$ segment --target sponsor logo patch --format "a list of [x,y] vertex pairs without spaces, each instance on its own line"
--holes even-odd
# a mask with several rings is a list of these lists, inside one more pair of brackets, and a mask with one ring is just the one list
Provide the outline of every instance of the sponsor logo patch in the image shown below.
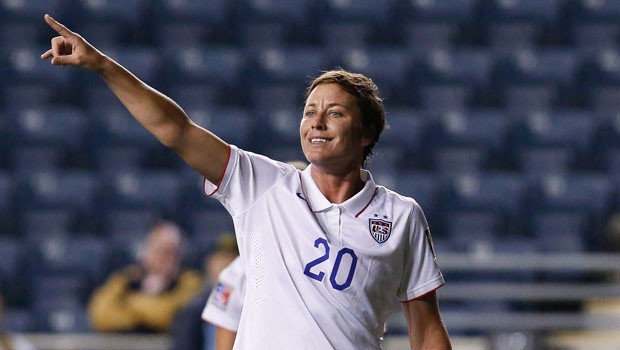
[[214,293],[212,300],[212,304],[225,311],[229,302],[232,291],[231,287],[219,281]]
[[381,219],[369,219],[369,230],[371,235],[376,242],[380,244],[384,243],[390,237],[391,233],[392,222]]

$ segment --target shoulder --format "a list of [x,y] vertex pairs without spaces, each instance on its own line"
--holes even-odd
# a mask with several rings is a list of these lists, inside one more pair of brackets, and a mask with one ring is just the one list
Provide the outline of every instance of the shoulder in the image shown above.
[[395,210],[407,211],[413,214],[417,211],[422,211],[421,207],[415,199],[411,197],[403,195],[386,187],[377,184],[377,196],[382,199],[382,200],[391,204]]

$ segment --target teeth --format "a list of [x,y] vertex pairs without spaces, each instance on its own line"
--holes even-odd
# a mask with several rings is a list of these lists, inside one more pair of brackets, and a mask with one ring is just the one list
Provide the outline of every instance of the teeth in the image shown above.
[[327,139],[323,138],[312,138],[311,141],[311,143],[323,143],[327,142]]

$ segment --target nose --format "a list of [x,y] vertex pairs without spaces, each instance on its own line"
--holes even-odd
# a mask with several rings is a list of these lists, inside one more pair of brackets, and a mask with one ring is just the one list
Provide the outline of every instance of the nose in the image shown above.
[[313,128],[311,129],[322,130],[326,130],[325,117],[324,113],[318,113],[314,119],[313,119],[311,127]]

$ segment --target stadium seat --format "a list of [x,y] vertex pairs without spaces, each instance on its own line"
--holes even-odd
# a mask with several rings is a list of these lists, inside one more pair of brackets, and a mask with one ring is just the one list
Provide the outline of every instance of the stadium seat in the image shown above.
[[613,113],[617,111],[620,106],[620,86],[593,86],[589,91],[590,106],[596,111],[599,111],[605,113]]
[[240,10],[238,14],[241,18],[247,18],[253,20],[278,22],[282,23],[286,22],[294,24],[303,23],[306,19],[306,14],[309,13],[311,2],[310,0],[293,0],[289,1],[267,0],[258,1],[254,0],[240,0]]
[[75,16],[79,16],[81,21],[94,22],[111,23],[121,27],[132,27],[138,29],[143,23],[143,17],[147,11],[147,6],[148,2],[144,0],[125,0],[121,1],[113,0],[100,0],[98,1],[81,1],[71,8],[75,11]]
[[105,104],[87,111],[90,116],[92,127],[95,132],[92,139],[88,141],[97,145],[112,146],[130,146],[141,147],[146,149],[153,148],[162,147],[155,137],[137,122],[126,109],[120,107],[114,106],[107,108]]
[[169,86],[166,87],[166,94],[176,102],[184,109],[198,109],[211,108],[222,102],[223,98],[221,89],[215,84],[185,84],[182,83]]
[[421,102],[421,107],[426,110],[435,112],[448,111],[459,111],[466,110],[472,102],[474,98],[474,91],[470,87],[461,85],[449,85],[441,85],[437,86],[429,85],[420,88],[418,92]]
[[432,217],[436,210],[443,185],[442,180],[437,177],[434,173],[410,172],[400,171],[396,176],[394,190],[403,195],[414,198],[420,205],[423,209],[430,222]]
[[[10,173],[2,171],[0,171],[0,216],[5,213],[8,213],[10,206],[12,206],[14,198],[13,194],[15,186],[14,184],[14,180]],[[0,229],[0,233],[4,230]]]
[[188,218],[189,224],[190,235],[194,237],[205,235],[215,237],[223,233],[234,233],[234,228],[232,219],[229,213],[222,208],[218,209],[201,209],[192,211]]
[[395,172],[399,170],[400,165],[404,158],[402,150],[397,147],[393,147],[385,146],[380,143],[373,149],[373,155],[368,158],[366,162],[367,164],[366,168],[374,174],[378,173]]
[[620,3],[613,1],[598,1],[579,0],[575,1],[569,1],[565,3],[566,13],[566,19],[572,23],[591,22],[608,23],[613,22],[617,23],[620,18]]
[[492,48],[501,52],[508,52],[520,49],[531,49],[535,47],[537,43],[537,39],[543,30],[541,27],[531,23],[509,23],[502,22],[498,23],[493,23],[489,24],[487,31],[488,40],[489,44]]
[[34,331],[35,322],[33,316],[27,308],[19,307],[21,308],[12,307],[8,306],[3,311],[3,315],[1,325],[3,330],[7,332],[18,333],[26,333]]
[[301,118],[303,107],[305,90],[303,86],[292,84],[268,84],[266,85],[252,87],[250,93],[251,105],[256,114],[265,115],[274,109],[281,110],[297,110],[298,117]]
[[296,48],[283,48],[275,49],[271,48],[258,51],[255,56],[253,65],[256,75],[254,76],[255,82],[276,83],[289,83],[294,84],[299,87],[305,86],[311,79],[310,77],[317,76],[323,70],[331,68],[327,66],[327,58],[322,51],[309,47]]
[[320,29],[321,31],[321,44],[326,51],[336,52],[334,53],[340,52],[344,49],[365,48],[367,46],[371,32],[371,26],[362,21],[357,22],[335,22],[337,23],[328,22],[324,23]]
[[36,332],[59,333],[87,333],[91,331],[88,320],[86,309],[82,302],[69,296],[58,296],[54,298],[47,298],[40,301],[36,301],[31,308],[31,312],[37,316],[36,321]]
[[30,47],[18,47],[10,49],[7,55],[3,55],[0,60],[3,65],[4,81],[18,82],[22,84],[39,84],[50,89],[62,89],[69,92],[69,86],[76,71],[70,70],[63,70],[50,64],[49,60],[41,60],[39,56],[49,48],[41,46],[32,46]]
[[446,238],[450,241],[453,246],[458,247],[463,251],[470,252],[474,250],[476,244],[484,243],[491,244],[497,239],[502,236],[502,221],[499,216],[490,212],[456,212],[448,215],[445,219],[445,226]]
[[578,23],[573,25],[573,34],[574,42],[577,50],[585,52],[593,52],[618,48],[618,44],[617,40],[620,29],[617,23],[602,23],[595,22],[591,23]]
[[158,171],[130,171],[107,175],[104,178],[105,182],[101,185],[104,189],[103,195],[104,201],[104,206],[108,208],[129,209],[135,209],[142,208],[154,210],[160,210],[170,214],[174,214],[178,208],[181,191],[181,185],[177,176],[174,172]]
[[0,237],[0,285],[2,293],[10,294],[10,288],[17,283],[23,272],[23,246],[19,240],[5,237]]
[[374,49],[355,49],[342,52],[331,59],[336,66],[341,66],[346,69],[366,74],[371,77],[378,85],[380,90],[385,90],[390,86],[400,86],[405,83],[412,61],[411,55],[403,50],[397,49],[389,49],[378,48]]
[[[15,82],[15,84],[7,84],[3,86],[0,86],[1,100],[7,110],[15,110],[29,108],[40,108],[49,106],[60,100],[58,96],[58,92],[51,89],[47,86],[36,83],[27,83]],[[24,96],[29,96],[26,100]]]
[[16,21],[15,18],[11,18],[6,22],[0,23],[0,47],[7,52],[16,47],[31,47],[36,46],[39,32],[39,29],[34,21]]
[[558,91],[549,85],[541,84],[527,84],[512,86],[507,84],[503,90],[502,104],[509,112],[525,113],[540,111],[546,111],[551,110],[558,99]]
[[412,18],[417,21],[424,21],[439,20],[465,22],[473,20],[476,12],[476,0],[455,0],[433,1],[413,1],[401,0],[397,2],[397,14],[408,19]]
[[448,181],[447,193],[443,198],[442,206],[446,212],[467,210],[472,211],[485,211],[494,213],[502,216],[515,230],[521,216],[526,197],[527,185],[526,181],[520,176],[515,174],[498,172],[487,172],[489,173],[471,174],[462,174],[450,177]]
[[550,49],[528,50],[518,50],[505,57],[499,62],[494,78],[495,83],[500,87],[508,85],[527,84],[545,84],[556,88],[557,89],[568,90],[575,82],[578,70],[578,58],[574,51],[566,49]]
[[389,128],[382,133],[380,144],[392,147],[397,147],[406,152],[420,149],[425,143],[430,124],[430,118],[423,113],[410,108],[395,108],[386,110],[386,117]]
[[473,49],[467,48],[468,49],[434,50],[427,53],[422,57],[422,61],[415,69],[413,75],[413,80],[416,85],[423,85],[457,84],[479,89],[486,87],[490,80],[490,76],[494,65],[495,57],[492,53],[486,50]]
[[30,208],[35,208],[42,209],[46,208],[61,209],[68,209],[78,211],[85,215],[91,214],[96,205],[99,191],[99,181],[97,177],[91,173],[86,171],[60,171],[56,172],[39,172],[26,175],[21,182],[21,187],[18,200],[18,206],[23,209]]
[[274,106],[259,113],[259,117],[263,126],[255,132],[254,139],[254,144],[260,149],[274,148],[273,139],[277,139],[282,145],[299,147],[300,138],[298,133],[292,132],[300,127],[299,126],[303,113],[300,106],[278,107]]
[[46,146],[25,146],[21,147],[17,147],[11,150],[11,162],[13,171],[20,173],[30,173],[38,171],[56,171],[60,169],[63,158],[65,152],[58,148]]
[[383,23],[389,20],[391,14],[393,1],[387,0],[380,0],[378,1],[368,0],[346,1],[332,0],[322,0],[323,7],[319,15],[321,20],[327,22],[359,21],[363,21],[369,23]]
[[187,47],[168,50],[164,64],[167,83],[171,84],[180,83],[186,84],[190,83],[194,84],[199,83],[217,83],[226,86],[235,85],[239,80],[244,69],[245,59],[241,53],[233,47],[212,47],[199,46],[195,47]]
[[250,134],[252,130],[253,122],[248,110],[242,108],[228,107],[220,107],[220,108],[188,110],[187,112],[195,123],[211,131],[226,142],[233,144],[242,148],[247,148],[250,143]]
[[286,46],[286,40],[288,27],[281,23],[273,22],[261,22],[247,23],[240,24],[238,36],[238,41],[241,47],[252,50],[257,50],[271,48],[281,48]]
[[467,147],[460,146],[456,147],[442,147],[435,150],[433,156],[434,171],[440,174],[448,174],[452,175],[462,173],[477,173],[486,169],[488,164],[490,155],[486,149],[478,147]]
[[128,28],[125,26],[120,26],[116,23],[110,22],[83,22],[77,23],[73,30],[79,33],[93,45],[99,48],[105,48],[116,47],[121,43],[126,42],[127,32]]
[[589,215],[589,219],[601,220],[609,211],[613,194],[613,185],[610,180],[606,176],[597,174],[583,174],[579,173],[570,175],[564,174],[556,174],[544,176],[538,179],[534,180],[534,197],[528,210],[534,210],[580,212]]
[[44,13],[50,13],[61,19],[66,9],[64,1],[60,0],[52,0],[44,2],[36,0],[24,0],[22,1],[4,1],[0,2],[0,17],[4,20],[8,19],[17,20],[40,21]]
[[226,0],[212,0],[207,2],[200,0],[163,0],[158,2],[151,8],[154,10],[157,21],[157,26],[164,25],[170,21],[191,22],[207,24],[223,24],[228,20],[232,10],[233,2]]
[[147,152],[144,148],[133,146],[120,146],[107,146],[100,147],[94,150],[95,166],[98,171],[102,173],[115,173],[125,171],[134,171],[145,168],[145,161],[147,156]]
[[123,48],[118,47],[114,48],[106,49],[106,55],[110,57],[129,70],[143,81],[152,86],[156,86],[163,73],[160,72],[160,68],[163,63],[159,52],[152,48],[144,47],[137,47]]
[[543,146],[541,147],[526,147],[522,148],[518,151],[517,160],[518,169],[524,173],[538,175],[546,174],[565,173],[569,172],[574,169],[577,159],[576,151],[566,147],[556,147],[552,146],[548,147]]
[[445,146],[475,146],[494,151],[500,150],[508,140],[508,136],[512,126],[510,121],[502,115],[493,111],[477,110],[473,110],[468,112],[448,112],[440,114],[438,120],[438,128],[435,129],[430,141],[432,145]]
[[20,214],[20,224],[21,232],[27,236],[28,236],[42,232],[73,232],[76,223],[77,217],[76,213],[69,210],[53,209],[33,209]]
[[56,146],[61,146],[71,148],[76,148],[82,145],[88,125],[88,120],[80,109],[74,107],[66,106],[67,107],[44,108],[28,108],[15,110],[9,113],[9,117],[12,118],[14,134],[13,139],[19,144],[25,145]]
[[586,232],[584,229],[587,224],[587,218],[582,215],[573,213],[543,213],[535,216],[532,221],[534,237],[538,242],[540,250],[547,252],[582,252],[585,248],[585,238]]
[[405,25],[403,35],[406,46],[413,50],[449,49],[452,45],[453,38],[456,36],[458,28],[457,28],[456,24],[446,21],[426,22],[411,21]]

